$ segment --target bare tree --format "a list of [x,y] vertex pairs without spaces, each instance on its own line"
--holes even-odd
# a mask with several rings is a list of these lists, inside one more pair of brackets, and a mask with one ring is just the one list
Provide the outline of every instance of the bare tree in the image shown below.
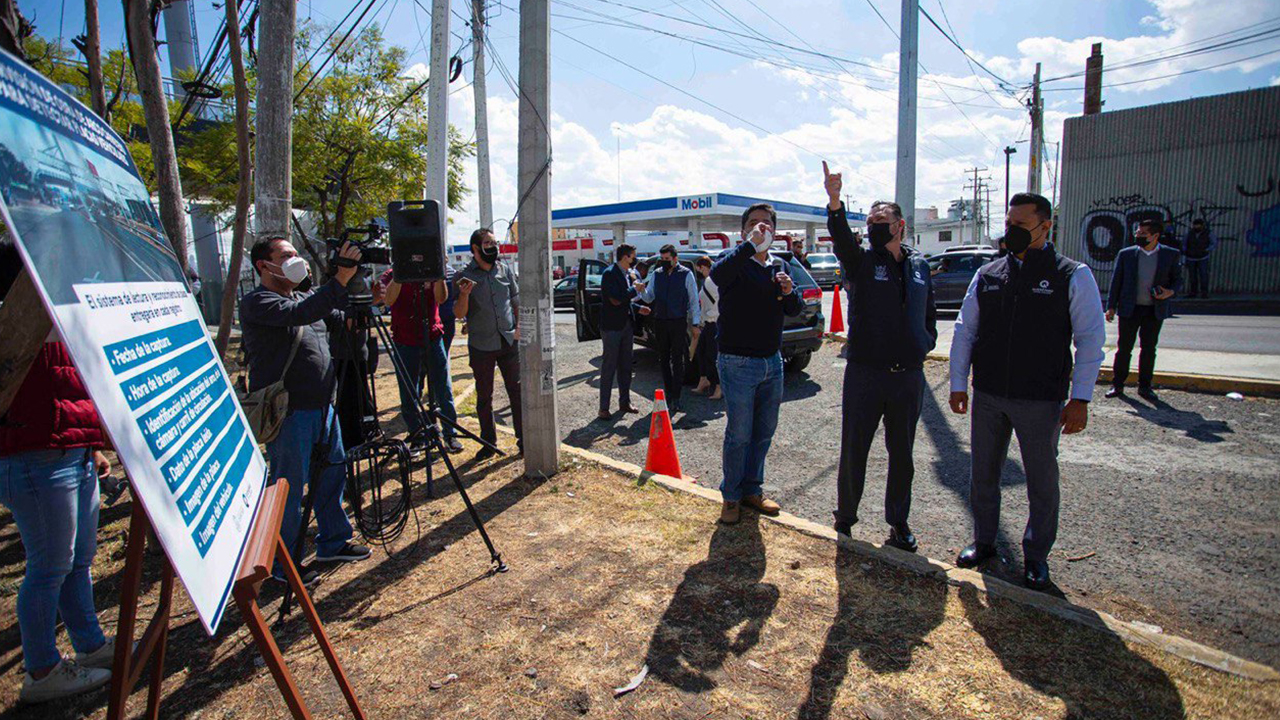
[[225,358],[234,314],[244,249],[252,182],[252,162],[250,154],[249,96],[239,28],[238,0],[225,0],[227,36],[230,57],[233,73],[239,181],[236,198],[233,237],[221,304],[220,320],[216,340],[216,344],[219,354]]
[[16,0],[0,0],[0,49],[7,51],[25,61],[27,59],[23,47],[23,41],[32,34],[34,28],[31,24],[22,14],[17,6]]
[[142,101],[159,196],[159,212],[163,226],[184,274],[188,271],[186,217],[174,141],[158,58],[152,20],[156,8],[152,0],[123,0],[129,51]]
[[85,57],[87,65],[87,72],[92,110],[105,120],[109,121],[104,86],[100,45],[98,1],[94,0],[85,0],[86,31],[84,35],[76,38],[72,41]]

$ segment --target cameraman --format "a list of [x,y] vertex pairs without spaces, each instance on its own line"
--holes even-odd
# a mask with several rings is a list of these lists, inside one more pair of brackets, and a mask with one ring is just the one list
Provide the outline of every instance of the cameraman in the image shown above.
[[[242,298],[240,316],[249,369],[249,391],[255,391],[280,380],[295,341],[298,345],[296,355],[283,379],[289,398],[289,409],[276,438],[267,445],[271,479],[283,477],[289,481],[289,492],[280,533],[288,548],[293,548],[300,529],[302,492],[311,475],[313,447],[327,444],[327,463],[313,489],[314,511],[318,528],[316,562],[360,561],[370,556],[369,548],[349,542],[354,533],[342,505],[345,476],[345,455],[339,423],[332,404],[336,373],[329,349],[326,322],[345,323],[345,316],[338,308],[345,304],[347,284],[357,271],[356,265],[337,267],[333,279],[312,292],[295,290],[308,276],[307,264],[284,236],[269,236],[256,242],[250,250],[250,260],[260,279],[260,285]],[[346,242],[338,257],[359,263],[360,249]],[[308,584],[318,576],[309,568],[300,571]],[[277,566],[274,577],[284,578]]]

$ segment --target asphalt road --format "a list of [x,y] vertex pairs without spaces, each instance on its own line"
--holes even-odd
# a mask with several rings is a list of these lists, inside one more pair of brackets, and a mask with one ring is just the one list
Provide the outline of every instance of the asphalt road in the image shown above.
[[[1215,396],[1166,391],[1159,406],[1138,400],[1094,402],[1087,432],[1062,440],[1062,504],[1059,540],[1050,560],[1056,586],[1071,600],[1132,620],[1141,620],[1250,658],[1280,667],[1280,493],[1280,402],[1265,400],[1234,402]],[[844,365],[839,345],[827,344],[804,373],[788,377],[779,428],[768,462],[765,490],[791,512],[822,523],[830,522],[834,503]],[[944,362],[926,367],[928,390],[916,448],[916,475],[911,520],[925,555],[949,560],[970,540],[968,424],[947,409]],[[650,418],[647,414],[616,417],[613,422],[597,422],[599,342],[577,343],[570,314],[559,314],[556,354],[560,427],[565,442],[638,464],[644,463]],[[674,424],[683,471],[711,487],[718,486],[724,424],[723,405],[686,392],[686,411]],[[1002,563],[988,570],[1018,582],[1021,570],[1020,542],[1027,505],[1016,440],[1006,470],[1001,537]],[[873,446],[857,538],[881,543],[887,530],[881,519],[886,459],[882,441]],[[638,348],[633,387],[638,407],[647,412],[659,379],[654,352]],[[494,398],[501,418],[506,416],[504,398]]]

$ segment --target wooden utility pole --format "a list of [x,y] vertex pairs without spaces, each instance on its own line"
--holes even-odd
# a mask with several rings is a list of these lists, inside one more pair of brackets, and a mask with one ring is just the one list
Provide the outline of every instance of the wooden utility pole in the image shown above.
[[559,451],[554,354],[555,327],[551,296],[550,257],[550,191],[551,169],[549,122],[551,115],[550,98],[550,29],[548,0],[521,0],[520,9],[518,184],[520,234],[518,251],[520,288],[519,297],[520,363],[525,474],[531,477],[548,477],[558,472]]
[[216,343],[219,354],[225,359],[234,314],[244,249],[252,180],[252,161],[250,155],[249,101],[247,79],[241,45],[237,0],[225,0],[227,38],[230,59],[233,70],[238,165],[239,172],[232,241],[221,301],[220,314]]
[[141,96],[159,197],[159,212],[163,227],[185,276],[188,269],[186,231],[187,224],[174,141],[151,21],[151,0],[124,0],[125,20],[129,49],[139,90]]
[[259,7],[258,95],[257,100],[255,151],[255,220],[257,236],[291,236],[292,120],[293,109],[294,47],[296,27],[296,0],[260,0]]
[[86,29],[82,42],[75,42],[85,57],[87,66],[87,77],[89,85],[91,105],[94,112],[100,117],[107,121],[107,112],[102,67],[100,41],[98,4],[97,0],[85,0],[85,19]]

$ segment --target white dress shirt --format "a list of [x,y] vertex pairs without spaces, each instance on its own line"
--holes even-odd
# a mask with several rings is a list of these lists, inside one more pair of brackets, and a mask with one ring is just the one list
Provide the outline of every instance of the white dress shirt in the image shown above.
[[[1069,286],[1070,313],[1075,351],[1070,398],[1090,401],[1105,355],[1103,349],[1106,337],[1106,327],[1099,289],[1089,266],[1082,265],[1072,274]],[[974,345],[978,336],[979,320],[979,306],[976,293],[979,273],[975,274],[966,293],[958,318],[955,323],[950,354],[950,386],[952,392],[967,392]],[[1011,256],[1011,262],[1019,262]]]

